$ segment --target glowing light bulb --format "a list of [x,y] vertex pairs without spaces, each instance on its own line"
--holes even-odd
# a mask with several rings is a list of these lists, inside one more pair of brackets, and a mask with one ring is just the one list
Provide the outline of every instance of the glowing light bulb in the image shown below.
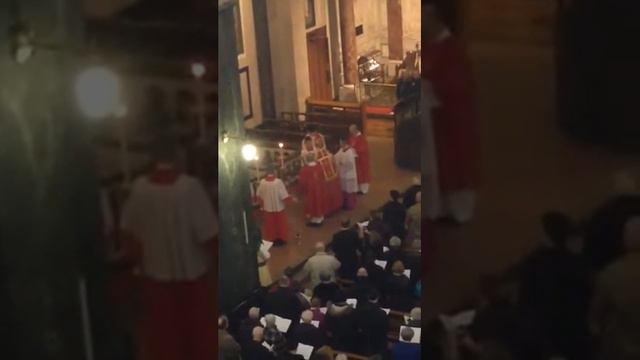
[[251,144],[245,144],[242,148],[241,150],[243,158],[247,161],[258,160],[257,149],[255,145]]
[[206,67],[204,64],[200,63],[193,63],[191,66],[191,70],[193,75],[198,79],[202,78],[205,75],[206,71]]

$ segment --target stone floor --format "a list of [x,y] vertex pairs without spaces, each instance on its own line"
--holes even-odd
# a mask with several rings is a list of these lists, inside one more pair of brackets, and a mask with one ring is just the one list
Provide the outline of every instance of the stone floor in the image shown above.
[[553,53],[550,46],[509,42],[474,42],[468,45],[476,76],[481,127],[482,183],[478,193],[477,215],[471,224],[455,229],[439,229],[438,251],[431,272],[425,280],[425,306],[430,313],[452,308],[469,299],[476,292],[479,276],[499,272],[534,247],[541,236],[539,217],[545,210],[554,209],[565,211],[574,216],[582,216],[612,193],[612,174],[623,170],[638,177],[637,156],[621,155],[569,141],[555,126]]
[[[373,180],[370,191],[367,195],[359,196],[356,209],[349,212],[342,211],[326,219],[324,225],[319,228],[310,228],[305,225],[306,221],[302,209],[302,201],[288,208],[287,213],[291,241],[284,247],[271,249],[271,256],[268,266],[273,279],[279,277],[287,266],[295,266],[313,254],[314,244],[319,241],[329,242],[333,234],[339,230],[341,217],[347,216],[354,220],[359,220],[367,216],[370,210],[379,207],[388,200],[390,189],[396,189],[403,190],[410,186],[414,177],[419,174],[398,168],[393,161],[393,139],[373,137],[368,137],[369,142]],[[300,233],[301,237],[300,244],[295,239],[295,233]]]

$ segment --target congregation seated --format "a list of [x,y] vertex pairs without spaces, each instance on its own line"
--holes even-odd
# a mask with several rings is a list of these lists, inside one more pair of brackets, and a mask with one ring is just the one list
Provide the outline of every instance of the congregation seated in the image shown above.
[[366,269],[362,267],[358,269],[356,280],[348,292],[350,297],[357,299],[359,305],[360,304],[366,302],[370,293],[377,288],[370,278]]
[[283,352],[286,347],[286,343],[287,341],[284,334],[280,332],[276,325],[276,319],[275,315],[271,314],[267,314],[264,318],[265,322],[264,333],[264,340],[267,344],[271,346],[274,353],[279,353]]
[[323,242],[318,242],[315,246],[316,253],[307,260],[302,270],[302,277],[309,280],[309,288],[314,289],[320,282],[320,274],[325,272],[331,275],[331,279],[335,280],[337,276],[337,273],[341,266],[341,264],[336,257],[327,253]]
[[251,307],[248,312],[248,317],[242,320],[237,330],[238,338],[242,346],[252,340],[252,332],[255,327],[261,326],[260,321],[260,309],[256,307]]
[[353,307],[346,302],[346,297],[343,296],[334,302],[330,302],[327,307],[327,312],[325,316],[325,324],[330,346],[337,349],[345,351],[355,351],[357,347],[356,344],[356,324],[355,311]]
[[387,261],[386,262],[385,272],[391,272],[391,267],[396,261],[400,261],[404,264],[408,263],[408,258],[406,254],[402,248],[402,240],[397,236],[393,236],[389,241],[389,251],[385,252],[382,257],[381,260]]
[[368,224],[365,231],[365,235],[370,235],[378,238],[382,241],[383,245],[390,236],[390,229],[389,225],[385,222],[382,210],[371,210],[368,219],[365,220],[368,221]]
[[265,347],[262,344],[264,340],[264,335],[265,329],[259,326],[252,329],[252,339],[248,344],[243,345],[241,354],[243,360],[274,360],[275,356]]
[[312,324],[313,318],[313,313],[309,310],[305,310],[301,315],[302,322],[298,324],[294,324],[289,337],[291,342],[300,343],[307,345],[312,346],[316,349],[326,345],[326,339],[322,330],[318,327]]
[[400,335],[401,341],[394,344],[391,351],[392,353],[393,360],[417,360],[421,359],[421,345],[417,343],[412,343],[410,342],[414,335],[414,331],[409,327],[405,327],[401,330]]
[[330,247],[338,261],[342,264],[338,271],[339,277],[352,280],[355,279],[356,272],[359,264],[359,254],[360,244],[358,231],[355,230],[351,225],[350,219],[341,219],[341,228],[338,232],[334,234]]
[[283,276],[278,282],[278,289],[266,295],[264,305],[265,312],[277,315],[281,317],[293,320],[296,320],[302,310],[302,304],[296,291],[290,287],[290,280],[287,276]]
[[402,311],[409,311],[413,306],[414,301],[411,293],[410,282],[409,278],[404,273],[405,269],[404,264],[400,261],[395,261],[392,266],[391,273],[387,275],[387,279],[385,283],[385,295],[387,307]]
[[356,325],[360,339],[360,346],[359,353],[367,355],[384,354],[387,349],[387,336],[389,329],[389,323],[386,312],[379,306],[379,294],[377,290],[371,289],[364,302],[359,300],[355,315],[356,319]]
[[329,273],[323,272],[320,276],[321,283],[316,286],[313,291],[313,297],[320,300],[321,304],[325,304],[329,301],[334,301],[343,295],[341,290],[339,286],[331,277]]

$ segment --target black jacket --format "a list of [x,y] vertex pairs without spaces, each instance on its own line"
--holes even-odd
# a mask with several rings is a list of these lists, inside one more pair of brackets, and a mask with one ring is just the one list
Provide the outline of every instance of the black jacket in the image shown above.
[[403,239],[406,233],[405,227],[406,209],[404,205],[398,202],[392,201],[388,201],[383,207],[383,221],[388,225],[390,232],[389,236],[397,236]]
[[329,283],[321,283],[315,287],[313,292],[313,296],[319,298],[323,305],[327,303],[327,301],[335,301],[342,292],[341,288],[334,282]]
[[341,264],[339,271],[340,276],[351,279],[355,277],[359,263],[358,252],[360,249],[360,242],[357,231],[351,229],[346,229],[335,233],[330,247]]
[[265,298],[265,313],[271,313],[293,321],[297,321],[302,310],[302,305],[296,293],[292,288],[280,287],[276,291],[267,294]]
[[361,341],[362,347],[360,351],[367,355],[379,354],[384,352],[387,347],[387,336],[389,329],[389,324],[387,314],[376,304],[365,302],[356,309],[356,324]]
[[312,346],[317,349],[322,346],[326,345],[326,339],[324,335],[323,331],[311,324],[299,323],[294,326],[289,337],[292,342],[301,343]]
[[242,356],[243,360],[274,360],[275,356],[267,349],[260,343],[252,341],[243,346],[242,351]]

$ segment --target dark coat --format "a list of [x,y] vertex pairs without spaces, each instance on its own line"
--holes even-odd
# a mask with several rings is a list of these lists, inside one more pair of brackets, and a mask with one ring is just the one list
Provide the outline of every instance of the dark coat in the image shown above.
[[338,285],[334,282],[328,283],[322,283],[316,286],[313,292],[313,296],[319,298],[323,305],[327,303],[327,301],[335,301],[341,294],[342,296],[342,291]]
[[389,229],[390,236],[397,236],[404,240],[406,233],[405,227],[406,209],[404,205],[398,202],[392,201],[388,201],[383,207],[383,221],[388,225]]
[[297,294],[293,289],[285,287],[280,287],[275,291],[267,294],[265,298],[265,313],[270,313],[293,321],[297,321],[302,310],[302,304]]
[[242,360],[274,360],[275,356],[267,349],[260,343],[253,341],[244,345],[242,351]]
[[312,346],[317,349],[322,346],[326,345],[326,338],[323,332],[318,328],[311,324],[299,323],[294,326],[289,337],[292,342],[301,343]]
[[341,265],[339,272],[339,276],[350,279],[354,279],[359,265],[358,251],[360,250],[360,242],[357,231],[351,229],[345,229],[334,234],[332,242],[330,246]]
[[365,302],[356,309],[356,324],[361,341],[362,348],[360,350],[363,354],[370,355],[385,353],[387,346],[387,336],[389,329],[389,324],[387,314],[376,304]]
[[355,314],[355,310],[349,306],[336,306],[334,305],[329,307],[325,319],[325,324],[327,332],[330,334],[329,345],[333,348],[341,351],[352,352],[357,350],[357,330]]
[[409,311],[413,308],[414,302],[411,291],[409,278],[403,275],[399,276],[393,274],[389,274],[386,281],[384,294],[385,292],[386,306],[392,309],[405,312]]

